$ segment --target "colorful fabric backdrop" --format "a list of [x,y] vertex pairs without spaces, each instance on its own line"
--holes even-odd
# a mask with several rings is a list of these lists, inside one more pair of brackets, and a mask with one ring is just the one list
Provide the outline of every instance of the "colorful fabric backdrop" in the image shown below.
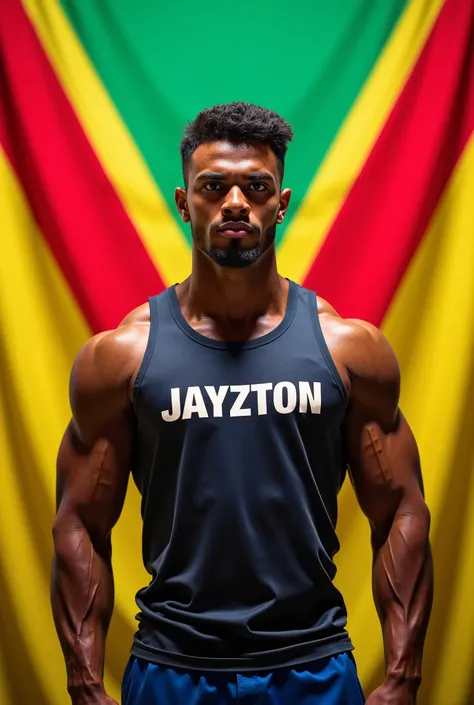
[[[288,155],[285,181],[294,191],[289,217],[277,233],[280,273],[317,290],[345,316],[365,318],[382,327],[398,354],[402,372],[402,407],[419,441],[432,526],[437,591],[425,655],[420,705],[468,705],[474,703],[474,462],[473,458],[474,376],[474,1],[470,0],[341,0],[331,3],[306,0],[224,3],[211,7],[196,2],[160,3],[145,0],[2,0],[0,7],[0,208],[1,230],[0,283],[0,702],[4,705],[60,705],[66,702],[64,665],[50,614],[49,591],[57,448],[70,414],[67,395],[69,369],[79,348],[93,332],[115,326],[128,311],[168,285],[186,277],[190,267],[190,233],[179,221],[173,203],[173,187],[182,183],[178,146],[183,127],[201,108],[220,102],[244,100],[278,110],[294,127],[295,138]],[[347,482],[340,497],[338,584],[345,595],[360,674],[367,692],[378,683],[384,670],[380,629],[371,595],[371,556],[368,527]],[[130,487],[124,513],[113,535],[117,603],[108,641],[106,679],[112,695],[116,696],[134,630],[134,593],[147,579],[141,561],[139,500],[135,487]]]

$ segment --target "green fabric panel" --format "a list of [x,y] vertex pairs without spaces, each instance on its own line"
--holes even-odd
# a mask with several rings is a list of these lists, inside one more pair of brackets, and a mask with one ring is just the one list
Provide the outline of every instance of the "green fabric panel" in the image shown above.
[[189,230],[179,221],[174,204],[174,187],[182,184],[179,144],[184,126],[203,108],[217,103],[244,100],[276,110],[292,124],[295,134],[286,162],[285,184],[294,190],[288,219],[278,230],[279,239],[302,200],[325,154],[378,57],[405,5],[407,0],[336,0],[329,2],[275,0],[271,3],[223,2],[210,9],[201,3],[158,3],[151,0],[61,0],[70,21],[141,151],[173,214],[189,238]]

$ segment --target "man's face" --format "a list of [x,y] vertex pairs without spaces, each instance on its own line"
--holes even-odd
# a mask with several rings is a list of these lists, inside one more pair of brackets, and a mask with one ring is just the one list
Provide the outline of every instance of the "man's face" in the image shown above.
[[187,189],[176,188],[176,202],[183,221],[191,223],[192,234],[195,245],[220,265],[231,267],[246,267],[256,262],[262,253],[274,244],[276,224],[282,222],[287,209],[291,193],[290,189],[280,190],[280,175],[276,156],[267,145],[256,142],[238,145],[225,141],[202,143],[194,152],[189,164]]

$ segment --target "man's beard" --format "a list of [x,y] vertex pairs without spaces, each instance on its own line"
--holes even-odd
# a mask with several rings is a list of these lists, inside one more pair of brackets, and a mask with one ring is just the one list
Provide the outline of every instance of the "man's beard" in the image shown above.
[[198,239],[195,238],[191,225],[192,236],[196,245],[200,250],[205,252],[217,264],[224,267],[237,268],[245,268],[250,266],[256,262],[265,251],[271,247],[275,240],[276,232],[276,223],[275,226],[271,227],[266,231],[263,246],[257,245],[248,249],[244,249],[240,247],[239,239],[231,240],[227,249],[211,246],[206,249],[204,249]]
[[237,241],[233,241],[228,249],[223,249],[212,246],[207,250],[207,254],[210,256],[212,260],[221,266],[225,267],[240,268],[244,268],[253,264],[259,257],[261,253],[261,248],[258,246],[248,249],[240,249],[232,246],[234,242],[237,246]]

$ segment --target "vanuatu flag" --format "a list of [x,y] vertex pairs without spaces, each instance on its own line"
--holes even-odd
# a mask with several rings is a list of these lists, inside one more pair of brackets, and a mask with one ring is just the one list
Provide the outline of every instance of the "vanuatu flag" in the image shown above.
[[[174,187],[182,184],[179,143],[184,126],[202,108],[239,99],[274,109],[289,121],[295,133],[286,162],[285,185],[293,189],[291,209],[277,236],[280,273],[318,291],[344,316],[364,318],[382,327],[398,355],[402,373],[402,406],[419,442],[432,527],[437,593],[426,646],[420,705],[467,705],[474,702],[474,608],[472,598],[474,569],[474,207],[474,0],[306,0],[204,4],[114,0],[2,0],[0,7],[0,453],[0,703],[7,705],[59,705],[65,702],[65,672],[50,613],[49,584],[56,451],[69,417],[67,391],[69,370],[77,350],[93,332],[115,326],[128,311],[168,285],[186,277],[190,267],[190,233],[178,218],[173,201]],[[367,692],[378,683],[384,670],[380,628],[371,596],[371,557],[368,527],[347,485],[340,498],[338,585],[345,595],[360,674]],[[116,697],[134,627],[134,592],[148,579],[141,566],[139,501],[132,487],[115,534],[116,609],[108,642],[106,676],[111,695]]]

